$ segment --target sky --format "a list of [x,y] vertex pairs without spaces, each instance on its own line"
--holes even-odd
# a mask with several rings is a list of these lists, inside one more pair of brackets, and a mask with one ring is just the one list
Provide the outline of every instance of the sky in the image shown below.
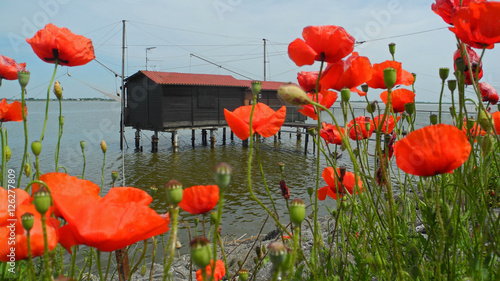
[[[310,1],[246,0],[186,0],[182,1],[138,0],[39,0],[27,5],[25,1],[0,1],[0,15],[5,24],[0,25],[0,54],[13,58],[18,62],[26,62],[31,75],[27,97],[44,98],[55,65],[43,62],[33,52],[25,38],[30,38],[48,23],[69,28],[73,33],[83,35],[91,39],[95,49],[96,59],[107,67],[95,61],[83,66],[71,67],[58,67],[56,78],[63,85],[65,98],[93,97],[107,98],[105,94],[114,95],[119,91],[121,80],[111,70],[121,75],[122,33],[122,20],[126,22],[126,77],[146,68],[146,53],[148,70],[231,75],[239,79],[264,80],[264,39],[266,39],[266,80],[296,83],[297,72],[319,70],[319,63],[310,66],[298,67],[288,58],[287,45],[296,38],[301,38],[302,28],[311,25],[335,25],[344,27],[360,44],[356,44],[355,51],[369,58],[372,64],[391,59],[387,45],[392,42],[396,44],[396,60],[402,62],[403,68],[417,74],[416,87],[416,101],[430,102],[438,101],[441,88],[439,67],[453,68],[452,57],[456,47],[456,38],[447,28],[447,24],[431,10],[432,0],[363,0],[341,1],[314,0]],[[500,93],[500,46],[485,52],[483,67],[484,76],[482,80],[489,83]],[[4,81],[0,89],[0,97],[20,98],[20,89],[17,81]],[[379,92],[370,90],[367,97],[371,100],[379,100]],[[445,91],[444,102],[452,101],[449,93]],[[473,98],[472,89],[467,89],[466,94]]]

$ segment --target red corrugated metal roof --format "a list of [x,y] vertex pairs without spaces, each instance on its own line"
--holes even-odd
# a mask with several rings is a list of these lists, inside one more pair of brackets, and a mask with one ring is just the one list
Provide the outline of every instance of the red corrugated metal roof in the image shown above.
[[[252,80],[239,80],[229,75],[204,74],[182,73],[171,72],[151,71],[139,71],[158,84],[177,85],[186,85],[209,86],[219,86],[242,87],[250,88]],[[262,81],[261,90],[277,90],[284,82],[268,81]]]

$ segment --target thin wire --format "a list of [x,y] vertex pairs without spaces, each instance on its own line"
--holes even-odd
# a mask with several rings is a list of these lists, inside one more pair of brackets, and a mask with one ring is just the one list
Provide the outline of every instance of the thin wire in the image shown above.
[[436,31],[439,30],[446,29],[449,27],[442,27],[438,28],[421,31],[404,34],[386,37],[373,39],[369,40],[361,41],[357,41],[356,44],[359,45],[370,42],[384,40],[402,37],[414,35],[419,34]]

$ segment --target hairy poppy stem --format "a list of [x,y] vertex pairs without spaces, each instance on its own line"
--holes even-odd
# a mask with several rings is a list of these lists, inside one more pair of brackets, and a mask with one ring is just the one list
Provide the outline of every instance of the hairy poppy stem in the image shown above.
[[32,257],[31,250],[30,231],[27,231],[27,238],[28,256],[28,262],[29,272],[31,280],[34,280],[35,278],[35,272]]
[[59,171],[58,170],[58,164],[60,149],[61,138],[63,133],[63,129],[62,112],[62,103],[61,99],[58,99],[59,103],[59,125],[58,140],[55,153],[55,172]]
[[[213,236],[213,252],[212,252],[214,264],[214,268],[211,273],[210,280],[214,280],[213,279],[215,272],[215,264],[217,260],[217,241],[219,240],[220,236],[218,231],[222,214],[223,206],[224,194],[224,190],[221,188],[219,188],[220,192],[219,193],[219,198],[217,214],[217,219],[215,223],[214,231]],[[226,268],[226,272],[228,272],[227,269],[227,264],[225,260],[225,256],[223,248],[223,244],[221,242],[221,250],[224,256],[224,263]]]
[[171,208],[170,212],[170,216],[172,219],[172,224],[171,235],[170,235],[168,244],[170,248],[170,253],[168,262],[164,268],[164,274],[165,278],[167,276],[169,271],[175,255],[176,243],[177,239],[178,221],[179,207],[176,205]]
[[[21,180],[22,176],[22,172],[25,167],[26,157],[27,157],[28,143],[28,135],[27,122],[26,113],[25,111],[26,107],[25,96],[26,90],[23,86],[22,88],[21,95],[21,108],[23,119],[24,134],[25,138],[25,143],[23,155],[21,163],[21,167],[19,177],[17,184],[17,188],[20,188]],[[27,164],[31,165],[30,163]]]
[[58,59],[56,59],[54,63],[55,65],[53,74],[48,87],[46,100],[45,118],[41,136],[39,142],[43,141],[47,122],[48,118],[48,113],[50,98],[50,89],[52,88],[52,84],[54,81],[57,70],[58,64]]
[[51,280],[52,278],[51,263],[49,258],[48,239],[46,224],[46,218],[45,214],[42,214],[41,217],[43,233],[44,241],[44,253],[43,258],[45,266],[45,272],[48,279]]

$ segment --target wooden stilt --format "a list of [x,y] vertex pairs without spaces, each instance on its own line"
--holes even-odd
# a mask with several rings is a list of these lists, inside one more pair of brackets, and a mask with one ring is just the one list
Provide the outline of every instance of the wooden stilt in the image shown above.
[[173,131],[172,133],[172,137],[173,145],[174,152],[177,152],[178,150],[178,133],[177,131]]
[[308,146],[309,138],[309,134],[306,134],[305,141],[305,143],[304,154],[307,155]]
[[211,148],[215,148],[215,144],[216,140],[215,137],[214,132],[216,129],[210,129],[210,138]]
[[223,145],[226,145],[226,128],[223,128]]
[[206,129],[202,129],[202,145],[205,146],[207,145],[207,134]]
[[141,139],[140,132],[141,130],[140,129],[136,129],[135,136],[135,147],[138,151],[140,148],[140,137]]
[[195,145],[195,131],[193,128],[192,133],[192,139],[191,137],[192,142],[192,146],[194,149]]
[[158,135],[158,131],[155,131],[154,134],[151,139],[152,141],[152,147],[151,151],[153,152],[157,152],[158,150],[158,143],[159,139]]

